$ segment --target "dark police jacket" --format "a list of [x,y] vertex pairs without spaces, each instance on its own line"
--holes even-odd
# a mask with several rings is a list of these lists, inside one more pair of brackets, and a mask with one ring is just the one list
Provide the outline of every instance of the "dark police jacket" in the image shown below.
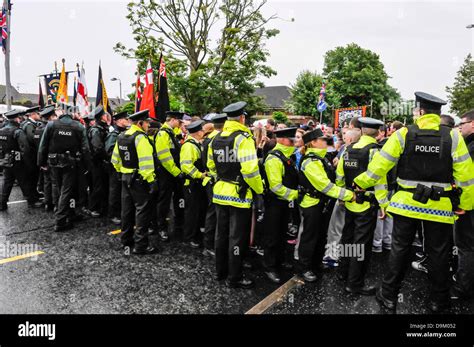
[[81,154],[84,162],[89,164],[90,158],[90,151],[84,126],[80,123],[74,120],[68,115],[62,115],[59,119],[52,122],[48,122],[40,142],[38,150],[38,166],[43,167],[47,165],[49,151],[56,145],[53,140],[53,131],[63,128],[67,131],[71,130],[79,135],[79,143],[78,148],[72,148],[75,146],[71,141],[70,145],[68,142],[60,144],[64,151],[68,150],[72,153],[77,149]]
[[107,160],[108,158],[106,151],[105,144],[108,133],[107,125],[101,123],[97,123],[89,129],[88,135],[90,146],[91,153],[93,161],[98,162]]
[[20,127],[19,123],[12,121],[6,121],[0,131],[1,135],[7,137],[7,133],[11,133],[13,135],[7,141],[13,141],[13,143],[8,143],[8,147],[12,149],[17,150],[21,153],[22,163],[31,163],[33,158],[33,154],[25,133]]

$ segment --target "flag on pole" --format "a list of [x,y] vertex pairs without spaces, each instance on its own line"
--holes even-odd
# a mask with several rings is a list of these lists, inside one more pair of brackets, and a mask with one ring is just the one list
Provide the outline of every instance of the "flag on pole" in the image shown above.
[[139,112],[142,98],[141,82],[140,77],[140,73],[138,67],[137,70],[137,79],[136,83],[135,102],[135,112]]
[[143,92],[142,99],[140,105],[140,111],[149,109],[149,114],[151,118],[156,118],[155,109],[155,99],[154,86],[153,71],[150,59],[148,62],[145,78],[145,87]]
[[43,94],[42,89],[41,82],[39,82],[39,91],[38,104],[42,110],[45,106],[45,103]]
[[68,91],[67,84],[67,75],[65,69],[65,59],[63,59],[62,62],[63,63],[62,70],[60,76],[59,88],[58,89],[56,99],[57,103],[61,102],[62,103],[68,103],[68,94],[67,89]]
[[10,8],[9,0],[5,0],[3,5],[2,8],[0,15],[0,24],[1,36],[0,45],[2,48],[3,53],[6,54],[7,41],[8,35],[8,26],[7,15]]
[[81,68],[81,70],[79,70],[79,65],[77,65],[77,70],[78,68],[77,75],[78,73],[77,84],[77,98],[76,103],[79,109],[79,113],[83,116],[84,116],[90,113],[90,105],[88,99],[86,83],[85,72],[83,65]]
[[109,106],[108,98],[104,82],[102,76],[102,71],[100,61],[99,63],[98,84],[97,90],[96,103],[96,107],[100,105],[102,105],[105,111],[106,110],[111,116],[112,114],[112,110],[110,104]]
[[166,118],[165,112],[170,111],[170,104],[168,92],[167,75],[166,70],[166,66],[162,53],[160,59],[159,75],[158,90],[158,98],[156,108],[156,113],[160,122],[164,122]]
[[317,106],[318,111],[321,112],[325,111],[327,109],[327,105],[325,101],[326,93],[326,85],[324,81],[323,80],[322,85],[320,92],[319,99]]

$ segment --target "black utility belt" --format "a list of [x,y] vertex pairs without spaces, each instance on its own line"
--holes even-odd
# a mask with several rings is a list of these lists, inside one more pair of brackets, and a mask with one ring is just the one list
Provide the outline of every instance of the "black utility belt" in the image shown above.
[[48,154],[48,166],[53,167],[59,168],[63,168],[67,167],[74,166],[81,160],[80,156],[76,156],[69,153],[64,153],[66,154]]
[[397,191],[404,191],[408,192],[413,193],[413,200],[425,204],[430,200],[437,201],[444,197],[446,198],[450,198],[454,195],[452,191],[445,191],[443,187],[435,186],[430,187],[420,184],[418,184],[416,188],[406,188],[399,186]]

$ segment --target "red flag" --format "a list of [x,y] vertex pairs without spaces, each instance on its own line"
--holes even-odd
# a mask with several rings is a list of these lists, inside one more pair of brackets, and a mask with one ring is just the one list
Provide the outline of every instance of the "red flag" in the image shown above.
[[136,84],[135,103],[135,112],[139,112],[141,104],[142,96],[141,85],[139,69],[137,67],[137,79]]
[[146,72],[145,81],[145,86],[142,98],[140,105],[140,111],[148,109],[149,110],[149,114],[151,118],[156,118],[155,109],[155,98],[154,89],[153,70],[151,65],[151,61],[149,59]]

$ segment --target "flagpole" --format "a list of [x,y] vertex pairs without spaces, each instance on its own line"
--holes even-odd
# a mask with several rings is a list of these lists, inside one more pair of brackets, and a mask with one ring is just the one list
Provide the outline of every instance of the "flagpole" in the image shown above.
[[10,111],[12,107],[11,92],[10,66],[10,51],[11,29],[10,31],[11,25],[11,4],[8,0],[4,0],[4,5],[7,9],[7,30],[8,36],[6,41],[5,54],[5,72],[6,88],[7,110]]

